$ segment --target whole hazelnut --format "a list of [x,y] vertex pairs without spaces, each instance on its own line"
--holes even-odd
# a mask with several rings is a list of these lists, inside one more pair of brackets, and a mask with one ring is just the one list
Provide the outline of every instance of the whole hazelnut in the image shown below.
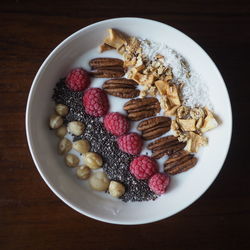
[[85,126],[82,122],[78,121],[71,121],[73,122],[69,122],[68,125],[68,131],[73,134],[77,136],[81,135],[82,134],[83,134],[85,127]]
[[89,178],[89,177],[91,173],[91,172],[90,168],[84,165],[81,166],[80,165],[77,169],[76,173],[79,178],[84,180]]
[[56,137],[57,136],[61,138],[63,138],[67,133],[67,128],[64,126],[62,126],[58,128],[55,130]]
[[106,191],[108,188],[110,181],[105,173],[99,171],[94,173],[90,176],[89,181],[90,186],[93,190],[100,191]]
[[86,140],[79,140],[74,142],[73,143],[73,149],[74,149],[79,152],[83,154],[88,152],[90,149],[90,145],[88,141]]
[[68,114],[69,110],[69,108],[65,105],[61,104],[57,104],[55,108],[56,113],[61,116],[66,116]]
[[71,141],[66,138],[64,138],[60,140],[58,146],[58,150],[60,154],[64,154],[70,151],[72,147],[72,145]]
[[92,169],[97,169],[101,167],[103,163],[102,157],[98,154],[93,152],[87,152],[84,156],[84,161],[85,165],[86,165]]
[[109,190],[110,195],[117,198],[121,196],[125,193],[125,189],[124,185],[116,181],[111,181],[109,187],[108,192]]
[[67,154],[65,157],[65,162],[67,166],[72,167],[77,167],[79,163],[79,159],[76,155],[72,154]]
[[56,114],[52,114],[54,115],[51,115],[49,122],[50,128],[55,129],[56,129],[62,126],[63,122],[63,119],[61,118],[62,117]]

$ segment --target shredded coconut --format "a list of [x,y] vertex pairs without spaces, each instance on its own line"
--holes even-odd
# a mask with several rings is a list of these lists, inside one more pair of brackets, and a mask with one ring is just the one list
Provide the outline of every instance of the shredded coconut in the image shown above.
[[173,82],[177,84],[184,83],[182,90],[182,96],[183,104],[192,108],[195,107],[203,107],[208,106],[206,107],[212,108],[209,98],[208,89],[205,83],[198,74],[191,69],[188,63],[183,56],[179,54],[174,50],[170,48],[164,43],[158,43],[146,40],[140,40],[142,49],[143,51],[143,55],[150,61],[154,61],[157,54],[164,56],[164,65],[172,69],[173,77]]

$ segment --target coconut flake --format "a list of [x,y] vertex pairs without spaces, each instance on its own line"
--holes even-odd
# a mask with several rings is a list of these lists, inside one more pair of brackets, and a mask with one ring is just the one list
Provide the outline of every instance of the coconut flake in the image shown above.
[[208,106],[211,110],[212,106],[210,102],[207,85],[205,83],[201,78],[190,66],[183,56],[179,54],[174,50],[170,48],[164,43],[157,43],[152,41],[144,40],[140,40],[142,49],[143,50],[143,54],[150,62],[155,61],[157,54],[164,56],[164,65],[172,69],[173,77],[173,82],[177,84],[184,83],[184,85],[181,91],[181,95],[184,105],[192,107],[203,107]]

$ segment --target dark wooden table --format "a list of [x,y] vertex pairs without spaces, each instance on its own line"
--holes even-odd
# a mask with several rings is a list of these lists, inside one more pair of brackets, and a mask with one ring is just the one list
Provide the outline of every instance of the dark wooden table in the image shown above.
[[[0,249],[250,249],[250,192],[250,168],[248,160],[249,128],[250,81],[249,77],[250,67],[249,49],[250,45],[250,1],[192,1],[149,1],[145,0],[131,1],[62,1],[16,1],[1,1],[0,8],[0,163]],[[26,101],[32,81],[40,65],[54,47],[73,32],[92,23],[109,18],[123,16],[134,16],[154,19],[171,25],[187,34],[201,45],[213,59],[222,73],[231,98],[234,117],[234,126],[231,147],[223,168],[215,182],[203,196],[191,206],[173,217],[155,223],[138,226],[120,226],[99,222],[79,214],[67,206],[54,195],[43,181],[35,167],[29,152],[26,139],[24,122]]]

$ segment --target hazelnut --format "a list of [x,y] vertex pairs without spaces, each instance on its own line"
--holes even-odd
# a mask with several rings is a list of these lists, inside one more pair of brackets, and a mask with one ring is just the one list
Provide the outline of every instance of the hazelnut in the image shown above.
[[84,156],[84,163],[89,167],[92,169],[96,169],[101,167],[103,163],[102,158],[99,154],[92,152],[87,152]]
[[87,153],[90,149],[90,145],[88,141],[86,140],[77,140],[79,141],[75,141],[73,144],[73,149],[74,149],[79,152],[85,154],[83,153]]
[[65,162],[67,166],[72,167],[77,167],[79,163],[79,159],[76,155],[72,154],[67,154],[65,157]]
[[68,114],[69,110],[69,108],[65,105],[61,104],[57,104],[55,108],[56,113],[61,116],[66,116]]
[[62,117],[56,114],[52,114],[54,115],[51,115],[50,119],[49,124],[52,129],[56,129],[62,126],[63,122],[63,119],[61,118]]
[[115,197],[117,198],[121,196],[125,193],[125,189],[124,185],[116,181],[111,181],[109,185],[109,189],[108,190],[111,196]]
[[90,168],[84,165],[81,166],[80,165],[77,169],[76,173],[79,178],[84,180],[89,178],[89,177],[91,173],[91,172]]
[[89,181],[90,186],[93,190],[100,191],[106,191],[108,188],[110,182],[107,176],[104,172],[95,172],[90,176]]
[[82,122],[78,121],[71,121],[73,122],[69,122],[68,125],[68,131],[73,134],[77,136],[81,135],[84,132],[85,126]]
[[55,131],[56,136],[61,137],[59,138],[63,138],[67,133],[67,128],[64,126],[62,126],[57,129]]
[[64,138],[60,140],[58,146],[58,150],[60,154],[64,154],[70,151],[72,147],[72,145],[71,141],[66,138]]

